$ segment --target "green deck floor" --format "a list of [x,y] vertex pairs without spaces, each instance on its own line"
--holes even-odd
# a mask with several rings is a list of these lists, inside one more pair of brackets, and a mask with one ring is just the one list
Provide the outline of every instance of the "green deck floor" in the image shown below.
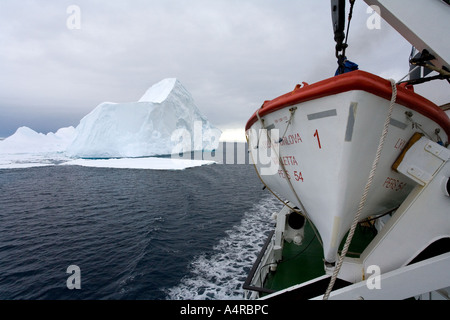
[[[292,243],[285,243],[283,250],[283,259],[278,265],[276,271],[269,273],[266,279],[264,287],[276,291],[284,289],[303,282],[308,281],[321,276],[325,274],[324,270],[323,253],[322,247],[310,225],[306,223],[305,230],[305,235],[302,244],[299,246]],[[367,227],[363,227],[358,225],[347,255],[349,257],[357,257],[366,247],[374,237],[376,233],[373,228]],[[341,248],[346,239],[345,235]]]

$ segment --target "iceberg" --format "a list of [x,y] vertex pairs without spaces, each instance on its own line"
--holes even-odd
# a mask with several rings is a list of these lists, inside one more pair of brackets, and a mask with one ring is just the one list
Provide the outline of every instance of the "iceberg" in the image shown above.
[[55,133],[51,132],[46,134],[39,133],[27,127],[23,126],[23,127],[18,128],[14,134],[0,142],[0,154],[20,154],[41,153],[64,152],[68,146],[72,143],[76,131],[74,127],[61,128]]
[[56,133],[51,132],[46,134],[39,133],[27,127],[19,127],[14,134],[0,142],[0,169],[24,168],[46,166],[54,165],[65,161],[70,160],[64,153],[66,149],[72,142],[75,135],[75,127],[60,128]]
[[210,123],[205,116],[201,114],[191,95],[177,78],[167,78],[152,86],[137,102],[121,103],[104,102],[99,105],[91,112],[82,119],[76,129],[76,135],[72,143],[67,147],[66,154],[71,157],[100,159],[105,158],[131,158],[173,154],[183,152],[214,150],[218,147],[221,131]]
[[[170,78],[161,81],[148,89],[139,101],[127,103],[102,103],[82,119],[77,127],[60,128],[56,133],[39,133],[27,127],[20,127],[14,134],[0,142],[0,169],[22,168],[58,165],[71,165],[97,167],[142,169],[180,170],[191,167],[211,164],[215,161],[180,159],[178,153],[189,153],[195,151],[212,151],[218,149],[221,131],[209,123],[206,117],[200,112],[191,95],[176,78]],[[177,154],[176,158],[156,158],[152,156]]]

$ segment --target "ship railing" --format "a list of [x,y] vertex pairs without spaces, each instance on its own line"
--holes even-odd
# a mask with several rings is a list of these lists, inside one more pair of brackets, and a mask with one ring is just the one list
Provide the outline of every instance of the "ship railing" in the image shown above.
[[243,289],[245,290],[244,297],[246,299],[255,299],[259,298],[261,294],[270,294],[276,291],[264,288],[264,281],[266,277],[269,272],[269,268],[263,268],[270,265],[273,263],[268,262],[273,260],[273,241],[275,230],[272,230],[268,236],[257,258],[254,263],[252,268],[247,277],[246,281],[244,282]]

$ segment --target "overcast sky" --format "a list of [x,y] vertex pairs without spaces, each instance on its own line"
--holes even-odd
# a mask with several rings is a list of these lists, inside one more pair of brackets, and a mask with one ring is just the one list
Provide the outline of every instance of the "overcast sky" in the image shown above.
[[[337,66],[335,57],[329,0],[95,0],[48,1],[44,0],[0,0],[0,137],[12,135],[19,126],[27,126],[38,132],[53,132],[62,127],[77,126],[81,118],[102,102],[126,102],[137,101],[151,85],[165,78],[176,77],[191,92],[198,106],[211,122],[223,130],[230,128],[243,128],[247,120],[262,103],[293,89],[296,84],[304,81],[311,83],[332,76]],[[347,56],[363,70],[398,80],[408,72],[408,60],[411,46],[383,20],[380,28],[371,30],[365,25],[371,14],[367,13],[367,5],[361,0],[357,0],[351,26]],[[79,9],[79,13],[69,10],[75,4]]]

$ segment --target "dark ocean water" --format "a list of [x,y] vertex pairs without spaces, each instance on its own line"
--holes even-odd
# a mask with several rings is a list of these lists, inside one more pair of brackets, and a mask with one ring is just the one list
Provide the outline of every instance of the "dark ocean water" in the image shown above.
[[[177,171],[90,168],[74,166],[54,166],[34,168],[0,170],[0,299],[241,299],[242,285],[272,225],[270,215],[281,207],[263,188],[251,165],[231,165],[216,164]],[[71,275],[66,269],[75,264],[80,270],[81,289],[69,289],[66,282]]]

